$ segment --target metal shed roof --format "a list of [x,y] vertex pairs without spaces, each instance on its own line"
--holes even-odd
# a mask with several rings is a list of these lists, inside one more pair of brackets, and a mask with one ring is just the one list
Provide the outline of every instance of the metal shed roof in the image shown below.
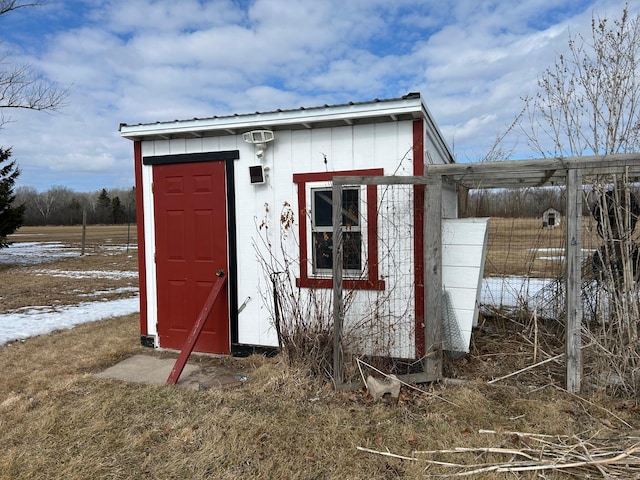
[[453,155],[423,100],[420,93],[413,92],[399,98],[376,100],[365,102],[351,102],[344,104],[328,105],[242,114],[136,124],[131,125],[124,123],[120,124],[119,130],[122,137],[132,140],[152,140],[229,135],[238,135],[255,129],[284,130],[296,130],[412,120],[422,118],[426,120],[429,131],[442,146],[452,163]]

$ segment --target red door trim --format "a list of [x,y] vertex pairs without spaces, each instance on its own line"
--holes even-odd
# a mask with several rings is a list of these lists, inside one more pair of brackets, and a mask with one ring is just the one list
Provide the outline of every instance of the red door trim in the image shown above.
[[[424,204],[425,194],[424,185],[415,185],[414,190],[414,274],[415,322],[415,353],[417,360],[425,355],[425,333],[424,329],[425,321],[425,309],[424,300],[425,296],[424,279]],[[419,176],[424,175],[424,128],[422,119],[413,121],[413,176]]]
[[143,189],[142,178],[142,154],[141,141],[134,141],[134,168],[136,191],[136,224],[138,251],[138,264],[140,315],[140,335],[148,335],[148,328],[147,324],[148,318],[147,306],[146,261],[145,255],[146,251],[145,244],[144,215]]

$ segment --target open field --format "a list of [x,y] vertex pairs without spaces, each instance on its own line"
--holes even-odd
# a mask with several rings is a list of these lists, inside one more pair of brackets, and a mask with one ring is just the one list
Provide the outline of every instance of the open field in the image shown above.
[[[69,305],[87,301],[88,295],[93,300],[108,300],[130,295],[130,289],[137,287],[137,253],[134,227],[130,235],[132,245],[127,246],[127,225],[107,226],[88,226],[86,233],[85,255],[80,255],[82,227],[60,227],[56,226],[38,227],[24,227],[8,238],[12,242],[58,242],[64,244],[68,254],[63,258],[47,259],[46,255],[38,258],[34,252],[33,262],[27,258],[20,258],[17,265],[10,258],[0,264],[0,314],[22,307],[48,305]],[[80,275],[81,272],[97,272],[93,275]],[[0,249],[0,260],[7,254]]]
[[[542,228],[542,221],[538,218],[511,218],[491,217],[489,224],[488,249],[484,276],[527,275],[532,277],[553,278],[560,276],[564,271],[564,254],[566,227],[564,220],[559,228]],[[595,223],[591,217],[584,217],[582,224],[582,237],[583,249],[586,255],[601,245],[601,240],[595,232]]]
[[[562,360],[549,362],[492,384],[486,382],[550,358],[562,351],[562,332],[554,325],[520,325],[504,320],[483,323],[473,336],[471,354],[446,364],[446,375],[459,382],[419,386],[420,391],[404,386],[398,403],[374,403],[364,391],[339,393],[324,379],[311,378],[303,366],[290,367],[280,358],[249,357],[245,359],[196,357],[191,361],[241,371],[249,378],[241,387],[223,390],[188,391],[173,387],[130,384],[97,378],[92,375],[134,354],[172,355],[139,347],[138,315],[127,315],[0,346],[0,453],[0,479],[107,479],[219,479],[270,478],[338,479],[451,478],[456,473],[482,468],[487,471],[467,477],[485,479],[528,479],[603,478],[608,472],[620,478],[640,478],[636,452],[626,450],[640,441],[640,418],[637,399],[607,396],[602,390],[587,391],[582,398],[562,391]],[[84,286],[56,276],[43,280],[34,270],[135,270],[135,252],[97,248],[108,243],[96,233],[95,248],[85,257],[73,256],[34,266],[5,266],[0,269],[0,294],[3,307],[10,284],[26,276],[21,288],[11,290],[15,305],[25,301],[72,302],[82,298],[74,290],[102,289],[102,283]],[[541,469],[520,472],[496,471],[497,466],[524,460]],[[577,464],[560,470],[551,466],[569,462]],[[608,462],[590,466],[594,458]],[[451,451],[459,447],[474,449],[469,451]],[[446,466],[435,461],[461,465]]]
[[[82,239],[82,226],[79,225],[75,226],[22,226],[15,234],[10,236],[10,240],[16,242],[29,242],[36,241],[61,242],[71,246],[80,246]],[[131,244],[136,245],[136,226],[118,225],[88,225],[86,229],[85,236],[86,243],[90,247],[94,247],[102,245],[126,245],[128,239]]]

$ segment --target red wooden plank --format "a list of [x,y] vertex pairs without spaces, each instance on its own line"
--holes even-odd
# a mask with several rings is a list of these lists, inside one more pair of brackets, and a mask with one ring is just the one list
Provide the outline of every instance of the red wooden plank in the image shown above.
[[223,273],[219,273],[219,277],[215,282],[207,299],[183,347],[183,348],[172,369],[166,383],[167,385],[176,384],[193,349],[216,299],[222,290],[227,279]]

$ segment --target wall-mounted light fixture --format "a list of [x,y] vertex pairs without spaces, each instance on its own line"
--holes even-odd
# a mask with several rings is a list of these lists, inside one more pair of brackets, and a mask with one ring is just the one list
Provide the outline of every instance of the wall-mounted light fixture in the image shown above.
[[[253,130],[243,134],[243,140],[246,142],[255,146],[255,152],[257,159],[261,161],[264,160],[264,153],[268,145],[268,143],[274,140],[274,132],[269,130]],[[249,166],[250,183],[255,185],[266,183],[266,178],[269,168],[270,167],[260,164],[257,165]]]
[[258,159],[262,159],[268,143],[274,140],[274,132],[269,130],[253,130],[243,134],[243,140],[248,143],[255,145],[256,149],[256,156]]

